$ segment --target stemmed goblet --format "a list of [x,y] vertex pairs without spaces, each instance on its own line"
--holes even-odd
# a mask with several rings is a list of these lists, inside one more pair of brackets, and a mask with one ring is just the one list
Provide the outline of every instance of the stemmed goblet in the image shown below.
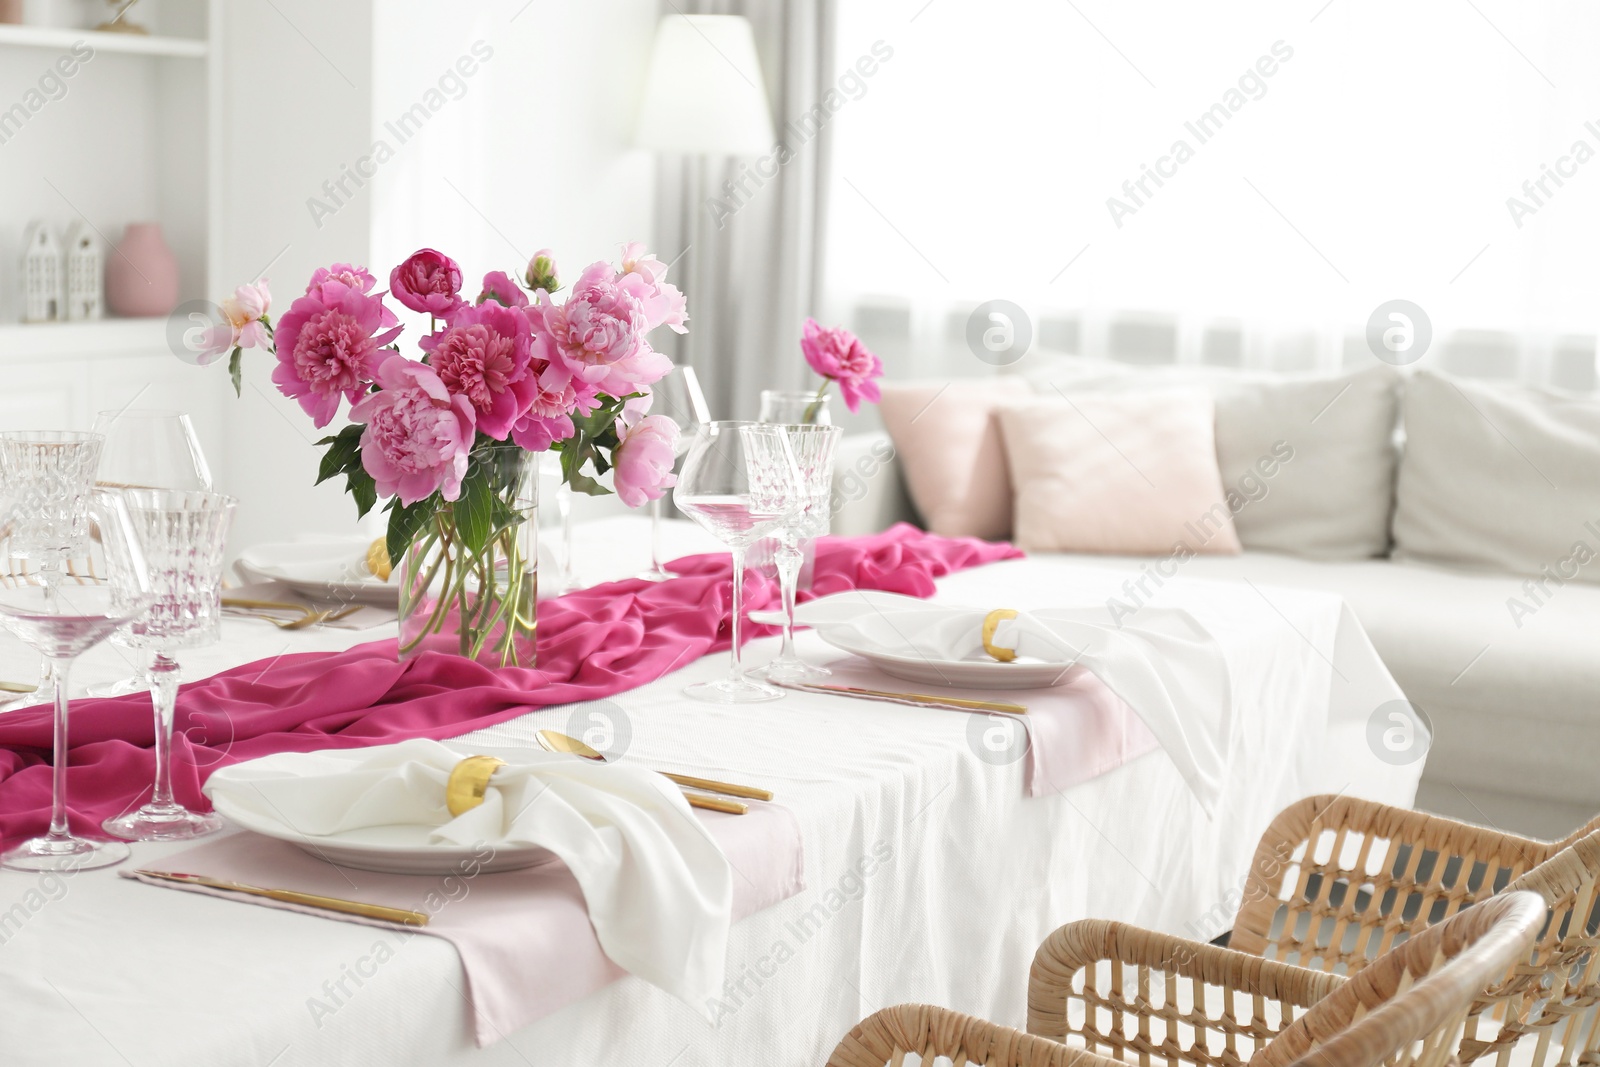
[[[686,454],[696,429],[710,422],[707,404],[693,369],[687,366],[675,366],[666,376],[651,386],[652,401],[650,413],[668,416],[680,429],[677,451],[679,458]],[[663,581],[676,577],[662,561],[661,526],[662,497],[651,501],[651,536],[652,564],[650,569],[637,575],[642,580]]]
[[211,475],[189,416],[181,412],[147,409],[125,408],[102,411],[96,415],[93,431],[106,439],[96,479],[102,488],[137,488],[211,491],[213,487]]
[[[212,491],[213,487],[210,471],[188,414],[174,411],[136,408],[124,408],[98,412],[93,430],[106,438],[96,479],[101,488],[133,488]],[[93,685],[86,690],[92,696],[117,696],[141,691],[149,687],[143,660],[133,675],[118,681]]]
[[781,653],[757,673],[769,681],[780,684],[801,684],[818,682],[832,675],[830,670],[803,662],[795,652],[793,639],[795,604],[799,577],[804,558],[802,544],[827,532],[831,517],[833,457],[843,430],[834,426],[790,424],[777,427],[786,435],[797,466],[802,485],[803,505],[778,527],[773,536],[779,542],[774,557],[779,574],[784,616]]
[[[99,434],[68,431],[7,431],[0,434],[0,477],[5,481],[14,513],[8,548],[12,559],[32,562],[45,604],[51,604],[66,559],[83,554],[87,528],[87,506],[105,441]],[[47,691],[50,684],[50,659],[42,660],[38,693]]]
[[[113,865],[130,855],[127,845],[120,842],[98,842],[75,836],[69,830],[67,812],[68,721],[70,672],[74,659],[147,610],[155,599],[150,574],[120,496],[100,490],[92,495],[84,509],[83,559],[65,559],[54,585],[46,585],[39,575],[15,571],[0,577],[0,625],[49,659],[54,687],[53,782],[49,831],[0,855],[0,867],[32,871],[72,871]],[[4,525],[18,529],[14,503]]]
[[686,456],[674,495],[675,506],[728,546],[732,553],[731,650],[729,675],[724,679],[699,683],[685,689],[691,697],[713,703],[732,704],[761,702],[782,698],[784,691],[746,677],[741,663],[740,632],[746,552],[751,543],[788,520],[805,503],[800,478],[788,437],[781,427],[744,422],[711,422],[698,429]]
[[144,546],[156,598],[148,612],[111,636],[114,643],[154,653],[148,670],[154,714],[156,767],[152,799],[137,810],[104,821],[103,828],[112,835],[131,840],[182,840],[215,832],[223,826],[219,815],[190,811],[175,801],[172,790],[171,741],[180,668],[173,656],[177,651],[214,643],[220,636],[221,592],[225,545],[237,504],[233,498],[209,492],[144,489],[128,489],[121,494],[136,533]]

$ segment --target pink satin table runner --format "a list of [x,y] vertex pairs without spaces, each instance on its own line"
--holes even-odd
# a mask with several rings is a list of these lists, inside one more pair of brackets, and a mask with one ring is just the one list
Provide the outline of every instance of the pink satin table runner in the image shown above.
[[[539,668],[496,670],[456,656],[430,653],[398,663],[395,640],[378,641],[337,653],[289,654],[246,665],[183,686],[178,699],[173,746],[173,785],[178,801],[196,810],[210,810],[200,786],[216,767],[278,752],[371,746],[418,737],[448,739],[520,716],[537,708],[605,698],[651,682],[707,654],[728,649],[732,559],[721,552],[674,561],[679,578],[659,584],[633,579],[583,589],[539,604]],[[73,702],[69,778],[70,825],[75,832],[101,837],[100,822],[138,806],[148,794],[154,771],[153,728],[148,694]],[[1010,545],[939,537],[902,524],[880,534],[854,538],[824,537],[818,543],[813,596],[865,587],[927,598],[941,575],[1022,554]],[[0,715],[0,841],[9,842],[43,831],[48,822],[51,773],[51,710],[41,706]],[[752,574],[745,604],[750,611],[776,604],[776,587]],[[751,638],[772,631],[749,626]]]

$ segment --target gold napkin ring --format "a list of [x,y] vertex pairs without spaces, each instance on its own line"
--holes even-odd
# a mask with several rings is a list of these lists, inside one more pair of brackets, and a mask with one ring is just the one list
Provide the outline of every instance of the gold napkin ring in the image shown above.
[[452,817],[458,816],[482,804],[492,775],[500,767],[506,762],[493,756],[473,755],[461,759],[451,770],[445,789],[447,807]]
[[982,641],[985,652],[998,662],[1009,662],[1014,660],[1017,654],[1014,650],[994,645],[993,640],[999,624],[1003,621],[1016,618],[1018,614],[1015,610],[1002,608],[989,611],[982,624]]

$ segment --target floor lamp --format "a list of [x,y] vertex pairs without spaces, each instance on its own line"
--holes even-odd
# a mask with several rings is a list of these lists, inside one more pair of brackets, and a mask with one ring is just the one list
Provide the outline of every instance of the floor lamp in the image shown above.
[[716,417],[730,417],[725,379],[714,362],[718,329],[725,328],[726,281],[718,278],[718,228],[703,206],[714,194],[714,176],[730,157],[766,153],[774,148],[774,128],[751,23],[740,15],[671,15],[662,18],[656,33],[635,140],[637,145],[679,162],[681,196],[672,196],[658,187],[656,208],[658,221],[681,212],[683,246],[659,249],[664,257],[684,255],[678,283],[687,296],[692,328],[678,343],[677,359],[696,368],[710,396],[711,408]]

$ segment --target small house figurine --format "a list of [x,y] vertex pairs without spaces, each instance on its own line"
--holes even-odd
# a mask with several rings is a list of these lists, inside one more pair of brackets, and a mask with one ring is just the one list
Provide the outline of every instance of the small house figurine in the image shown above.
[[49,322],[61,318],[65,307],[65,292],[61,248],[57,239],[46,223],[36,220],[26,231],[22,269],[24,305],[22,319],[26,322]]
[[103,316],[103,251],[95,233],[84,220],[79,219],[68,231],[66,238],[66,295],[65,318],[72,321],[98,320]]

